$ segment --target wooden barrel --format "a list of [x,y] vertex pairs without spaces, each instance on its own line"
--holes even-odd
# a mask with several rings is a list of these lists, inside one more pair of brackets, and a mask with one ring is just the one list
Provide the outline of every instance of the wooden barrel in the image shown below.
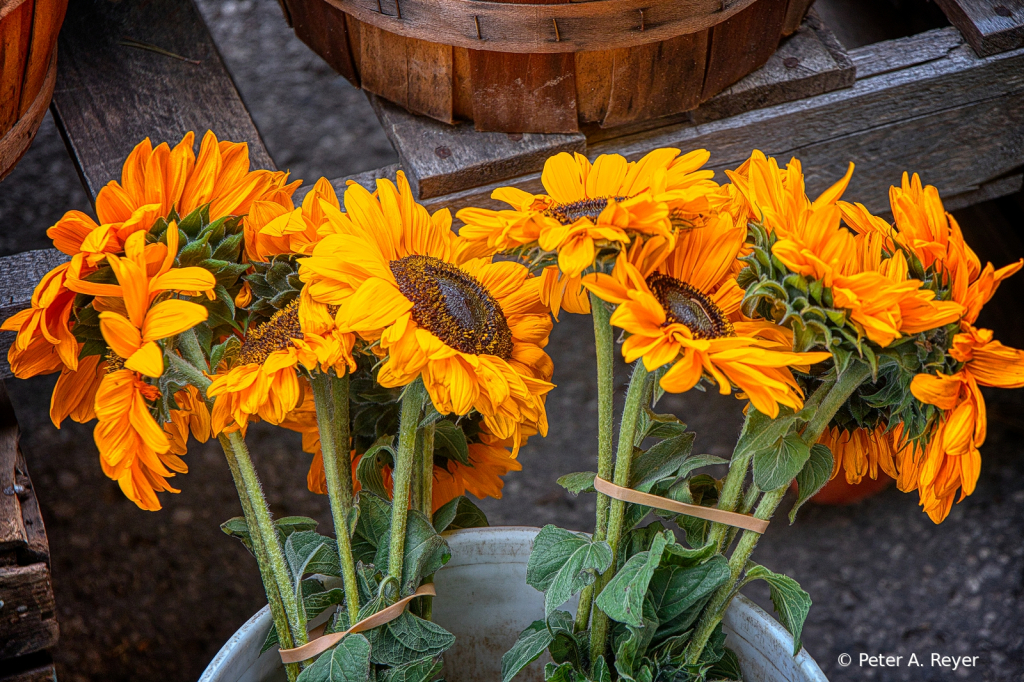
[[0,179],[6,176],[28,149],[45,114],[53,92],[56,73],[56,40],[66,12],[68,0],[0,0]]
[[504,132],[575,132],[588,123],[611,127],[688,111],[764,64],[775,50],[781,38],[797,29],[812,0],[282,0],[286,15],[298,36],[353,84],[416,112],[441,121],[472,120],[478,130]]

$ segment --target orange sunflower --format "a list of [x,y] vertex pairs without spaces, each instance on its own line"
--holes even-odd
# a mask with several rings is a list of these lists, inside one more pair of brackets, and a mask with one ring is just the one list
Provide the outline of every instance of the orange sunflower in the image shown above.
[[291,197],[291,192],[281,189],[264,198],[253,202],[249,212],[243,219],[243,224],[247,254],[252,261],[265,261],[274,256],[285,254],[307,255],[320,238],[319,228],[327,221],[324,204],[335,212],[340,211],[340,204],[332,185],[322,177],[305,196],[300,207],[294,207]]
[[855,485],[861,483],[864,476],[877,480],[879,470],[893,479],[898,477],[897,463],[901,461],[906,451],[913,446],[902,438],[902,424],[898,424],[891,430],[884,425],[880,425],[874,429],[860,428],[849,429],[836,426],[827,427],[817,442],[828,447],[833,456],[833,467],[830,479],[835,478],[842,469],[848,484]]
[[649,371],[671,364],[660,384],[668,392],[684,392],[694,387],[703,376],[718,384],[721,392],[728,395],[734,387],[743,392],[760,412],[777,417],[780,403],[799,411],[802,405],[802,393],[789,369],[830,359],[830,353],[793,353],[785,330],[769,323],[745,320],[738,310],[744,294],[735,281],[734,263],[746,237],[745,225],[736,225],[728,213],[720,213],[702,228],[680,234],[676,247],[664,261],[659,257],[645,260],[643,249],[637,244],[627,254],[620,254],[612,275],[596,274],[584,278],[584,285],[603,300],[617,305],[610,322],[631,334],[623,344],[623,356],[628,363],[641,358]]
[[521,248],[557,253],[558,268],[550,267],[545,271],[543,300],[556,315],[561,307],[572,312],[589,312],[589,303],[580,288],[580,276],[593,264],[599,249],[608,246],[626,247],[636,237],[662,236],[670,249],[676,230],[699,224],[709,209],[708,194],[718,189],[711,171],[700,169],[710,157],[706,150],[696,150],[680,157],[678,148],[654,150],[635,163],[615,154],[599,156],[593,164],[583,155],[562,153],[547,159],[541,178],[545,193],[536,195],[511,187],[495,189],[491,198],[513,207],[503,210],[472,208],[460,210],[456,216],[466,224],[459,231],[473,253],[485,255]]
[[488,429],[499,437],[517,439],[525,424],[546,432],[544,396],[551,387],[552,364],[544,350],[552,324],[539,295],[540,282],[521,264],[466,257],[461,240],[451,232],[451,214],[442,210],[432,216],[414,200],[405,175],[399,172],[396,184],[380,179],[375,195],[352,183],[345,194],[346,213],[334,216],[331,233],[316,244],[310,257],[300,259],[300,275],[316,304],[339,306],[335,318],[339,331],[357,334],[386,356],[376,379],[384,387],[406,386],[420,377],[439,413],[465,415],[474,409],[481,414]]
[[69,211],[47,232],[55,247],[71,257],[71,261],[54,268],[36,287],[30,308],[8,319],[0,329],[19,332],[7,358],[16,377],[23,378],[59,370],[62,365],[73,370],[78,366],[78,345],[71,331],[71,313],[76,294],[68,288],[68,282],[85,280],[109,254],[122,254],[129,237],[135,233],[148,231],[159,218],[167,218],[173,208],[180,217],[207,203],[211,219],[246,213],[254,201],[267,195],[290,196],[299,183],[286,184],[287,172],[250,171],[247,145],[243,143],[219,142],[211,131],[204,136],[198,156],[193,152],[194,134],[190,132],[172,150],[165,142],[154,148],[148,138],[136,146],[125,162],[120,182],[112,181],[99,191],[95,202],[98,222],[80,211]]

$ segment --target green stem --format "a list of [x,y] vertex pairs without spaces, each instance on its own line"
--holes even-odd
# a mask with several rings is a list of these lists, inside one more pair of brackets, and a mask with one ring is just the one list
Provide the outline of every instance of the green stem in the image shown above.
[[[838,411],[860,385],[871,376],[871,368],[864,363],[854,362],[838,379],[828,379],[818,388],[808,401],[812,409],[804,414],[810,415],[801,437],[807,445],[813,445]],[[716,591],[705,610],[687,648],[687,662],[693,664],[698,660],[710,636],[722,618],[734,594],[741,575],[751,554],[760,538],[760,534],[745,530],[729,561],[730,579]],[[755,518],[769,520],[782,500],[789,487],[788,483],[776,490],[765,493],[757,507]]]
[[[293,648],[293,640],[291,631],[277,585],[269,566],[269,559],[261,536],[257,533],[251,535],[250,543],[256,558],[261,577],[268,599],[269,605],[281,648]],[[226,436],[222,435],[219,438],[238,493],[247,527],[252,528],[256,525],[253,509],[245,492],[245,488],[234,452]],[[301,670],[300,665],[292,663],[285,666],[289,682],[294,682]]]
[[407,387],[402,398],[398,445],[398,449],[394,471],[392,518],[389,557],[389,577],[397,578],[401,590],[407,522],[408,518],[411,479],[415,456],[418,425],[426,392],[421,379],[418,379]]
[[189,383],[197,388],[202,392],[204,396],[212,381],[208,378],[191,362],[180,357],[172,352],[167,352],[164,356],[170,360],[170,364],[187,379]]
[[[628,488],[636,428],[650,375],[640,359],[635,363],[623,410],[615,462],[613,483]],[[623,530],[625,503],[620,500],[612,500],[610,505],[608,527],[606,539],[612,550],[612,563],[608,570],[598,578],[595,596],[599,594],[612,578],[617,570],[616,557]],[[593,664],[598,657],[604,655],[608,637],[609,617],[594,605],[591,632],[591,660]]]
[[256,533],[250,528],[250,535],[259,534],[265,546],[267,562],[281,596],[283,607],[292,631],[293,644],[300,647],[308,641],[305,621],[296,595],[297,589],[293,587],[290,572],[285,559],[283,548],[270,514],[261,486],[246,445],[238,431],[227,434],[226,439],[235,457],[241,478],[253,512]]
[[348,375],[335,379],[325,372],[315,371],[309,376],[313,392],[328,494],[336,536],[347,610],[350,625],[357,623],[360,609],[355,564],[352,554],[348,523],[352,502],[351,464],[348,447]]
[[[610,322],[610,310],[603,300],[591,292],[590,301],[593,321],[597,368],[598,418],[598,476],[606,480],[613,475],[613,442],[614,356],[614,332]],[[574,631],[581,632],[588,628],[596,585],[589,585],[582,591],[577,611]],[[606,539],[608,517],[611,500],[608,496],[599,493],[596,497],[596,511],[594,540]]]
[[[687,649],[687,664],[696,663],[714,630],[719,623],[734,593],[733,589],[739,580],[745,566],[761,535],[751,531],[745,531],[729,561],[730,579],[715,592],[705,610]],[[766,520],[770,518],[781,502],[789,486],[783,486],[776,490],[766,493],[762,499],[754,515],[755,518]]]
[[[753,509],[762,491],[756,485],[751,482],[744,495],[742,503],[737,511],[742,514],[749,514]],[[732,526],[729,530],[724,543],[720,549],[722,553],[726,553],[738,534],[739,529]]]
[[420,444],[421,448],[420,488],[421,510],[427,518],[432,520],[433,512],[433,500],[432,496],[434,459],[433,458],[436,423],[432,423],[422,428]]
[[189,330],[177,336],[177,344],[183,355],[194,367],[204,371],[209,371],[209,364],[195,334],[194,330]]

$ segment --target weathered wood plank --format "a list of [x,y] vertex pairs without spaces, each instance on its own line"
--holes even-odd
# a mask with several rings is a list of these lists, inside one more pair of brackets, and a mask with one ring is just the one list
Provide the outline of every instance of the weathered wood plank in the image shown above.
[[947,57],[950,52],[964,43],[963,35],[956,28],[947,27],[930,30],[910,37],[883,41],[851,50],[848,54],[856,69],[857,78],[862,79],[891,72]]
[[23,492],[19,494],[22,516],[27,538],[27,545],[17,550],[17,561],[21,566],[40,562],[50,564],[50,555],[47,536],[40,508],[24,457],[19,444],[17,454],[15,480]]
[[[150,0],[146,2],[110,2],[106,0],[72,0],[59,41],[59,71],[53,101],[55,118],[90,197],[110,180],[119,178],[123,161],[139,141],[148,136],[155,141],[178,142],[188,130],[203,134],[209,128],[222,139],[248,143],[252,167],[274,169],[274,165],[192,0]],[[184,58],[179,59],[147,49],[122,45],[125,40],[154,46]]]
[[581,134],[529,134],[481,133],[474,130],[472,124],[466,123],[450,126],[422,117],[418,117],[380,98],[370,97],[371,102],[386,133],[399,155],[400,163],[421,199],[435,197],[541,169],[546,158],[561,151],[585,151],[585,137]]
[[16,657],[49,648],[57,642],[59,630],[55,614],[55,608],[48,566],[42,562],[25,566],[11,566],[0,568],[0,600],[4,605],[0,612],[0,660]]
[[1024,174],[1018,173],[983,184],[976,189],[961,193],[943,200],[943,204],[947,211],[954,211],[988,201],[1020,192],[1024,187]]
[[56,673],[52,658],[47,652],[38,652],[38,653],[11,660],[4,661],[3,669],[0,673],[0,682],[56,682]]
[[28,538],[25,527],[19,493],[24,492],[17,479],[16,472],[18,465],[18,424],[6,390],[0,381],[0,553],[12,552],[28,546]]
[[[0,320],[4,320],[29,306],[34,288],[44,275],[55,267],[69,260],[68,256],[55,249],[45,249],[24,252],[19,254],[0,258]],[[9,348],[15,337],[14,333],[0,331],[0,380],[12,377],[7,359]]]
[[[591,147],[590,154],[614,150],[635,159],[655,147],[709,148],[715,167],[732,167],[743,161],[754,147],[784,158],[796,153],[804,162],[805,168],[823,168],[822,174],[807,177],[810,192],[821,191],[835,174],[834,169],[850,160],[862,163],[861,173],[855,174],[850,191],[876,209],[875,201],[886,201],[880,186],[868,192],[863,184],[873,179],[886,187],[899,176],[881,179],[880,171],[896,167],[925,172],[930,182],[949,196],[970,190],[1024,163],[1024,126],[1015,121],[1019,113],[999,110],[1019,105],[1017,96],[1024,88],[1024,49],[981,59],[966,45],[951,51],[945,58],[858,81],[853,87],[701,125],[681,125]],[[889,137],[879,157],[869,147],[859,148],[878,133]],[[945,159],[918,156],[923,144],[945,152]],[[976,121],[966,114],[971,110],[986,116]],[[968,109],[974,104],[991,102],[990,108]],[[962,144],[965,135],[977,142],[977,146]],[[891,41],[897,50],[901,41]]]
[[936,0],[949,19],[964,35],[979,56],[987,56],[1014,49],[1024,46],[1024,0]]
[[783,27],[783,35],[790,35],[797,30],[802,23],[809,7],[813,4],[814,0],[789,0]]

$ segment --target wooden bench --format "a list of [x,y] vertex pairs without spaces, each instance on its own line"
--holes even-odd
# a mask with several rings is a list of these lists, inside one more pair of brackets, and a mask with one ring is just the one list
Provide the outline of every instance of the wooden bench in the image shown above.
[[[816,194],[842,174],[850,160],[858,165],[849,192],[880,214],[887,210],[888,187],[906,170],[918,170],[943,193],[947,208],[955,209],[1021,190],[1024,167],[1024,0],[938,0],[954,25],[846,50],[813,13],[768,64],[693,112],[649,124],[615,129],[593,129],[570,135],[510,135],[475,132],[466,125],[448,126],[409,114],[383,101],[371,101],[401,163],[331,181],[341,191],[350,179],[371,188],[374,180],[404,169],[427,207],[493,206],[490,191],[503,184],[538,191],[544,158],[559,151],[578,151],[589,156],[615,152],[634,159],[657,147],[708,148],[716,172],[740,164],[755,147],[784,159],[797,154],[804,163],[809,194]],[[52,111],[90,197],[119,174],[123,160],[140,139],[175,142],[189,131],[213,130],[221,139],[248,142],[254,168],[275,167],[192,0],[156,0],[116,3],[105,0],[72,0],[59,43],[58,75]],[[17,423],[0,382],[0,601],[0,681],[53,679],[53,668],[44,651],[56,642],[57,630],[49,581],[45,533],[17,441]],[[29,306],[35,281],[67,257],[51,248],[0,258],[0,319]],[[10,376],[5,353],[14,335],[0,334],[0,379]],[[8,604],[17,602],[12,620]]]

